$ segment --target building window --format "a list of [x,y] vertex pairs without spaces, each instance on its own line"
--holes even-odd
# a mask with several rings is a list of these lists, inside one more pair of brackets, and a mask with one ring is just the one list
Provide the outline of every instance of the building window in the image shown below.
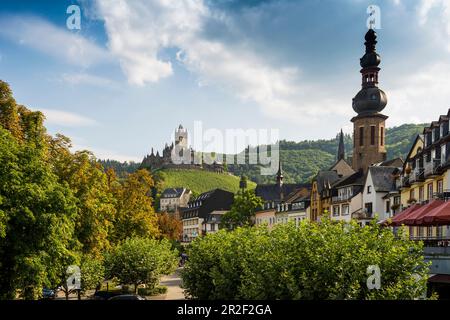
[[371,203],[366,203],[365,206],[366,211],[368,214],[372,214],[373,212],[373,204]]
[[350,206],[348,205],[343,205],[342,208],[342,215],[349,215],[350,213]]
[[432,226],[428,226],[427,229],[427,237],[430,238],[432,237],[433,233]]
[[415,197],[415,190],[413,189],[411,190],[410,191],[410,200],[412,201]]
[[433,183],[429,183],[427,187],[427,197],[428,201],[431,201],[433,197]]
[[389,213],[390,211],[390,202],[388,199],[386,202],[386,213]]
[[371,126],[371,145],[375,145],[375,131],[376,127],[375,126]]
[[367,186],[367,193],[370,194],[371,194],[371,190],[372,192],[371,188],[372,190],[371,186]]
[[419,201],[422,202],[424,201],[424,188],[422,185],[419,189]]
[[417,227],[418,235],[419,238],[422,238],[424,236],[424,232],[423,227]]
[[381,127],[380,130],[380,145],[383,146],[384,144],[384,127]]
[[443,180],[439,180],[437,183],[437,192],[438,194],[442,194],[443,192]]
[[339,216],[340,214],[340,207],[338,206],[334,206],[333,209],[333,216]]
[[443,231],[442,226],[437,226],[436,229],[436,236],[438,239],[442,238],[443,234]]
[[359,134],[360,138],[359,140],[360,146],[363,146],[364,144],[364,127],[360,127],[359,130]]
[[414,236],[414,227],[410,226],[409,229],[409,234],[410,238],[413,238]]
[[211,227],[211,231],[215,231],[215,225],[216,224],[212,223],[210,229]]

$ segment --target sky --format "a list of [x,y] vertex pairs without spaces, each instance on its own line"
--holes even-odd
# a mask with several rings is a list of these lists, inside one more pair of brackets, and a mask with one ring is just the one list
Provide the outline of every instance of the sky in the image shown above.
[[[100,159],[140,161],[153,148],[161,150],[166,142],[171,142],[173,132],[180,123],[192,132],[196,121],[201,121],[203,129],[216,129],[223,133],[228,129],[278,129],[280,140],[332,139],[341,129],[351,134],[352,100],[361,87],[359,59],[364,53],[364,35],[367,31],[368,5],[376,5],[380,8],[381,28],[377,30],[378,36],[377,50],[381,57],[380,87],[388,94],[388,104],[383,113],[388,114],[387,127],[408,123],[423,123],[435,120],[450,108],[450,1],[444,0],[201,0],[39,0],[2,0],[0,8],[0,79],[10,84],[17,102],[45,114],[49,134],[61,133],[72,138],[74,150],[89,149]],[[67,7],[77,5],[81,10],[80,31],[67,28]]]

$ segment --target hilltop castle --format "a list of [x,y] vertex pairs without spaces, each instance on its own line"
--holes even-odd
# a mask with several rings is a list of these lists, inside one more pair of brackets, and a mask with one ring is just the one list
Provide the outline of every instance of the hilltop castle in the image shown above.
[[211,164],[207,164],[202,161],[203,153],[195,152],[194,149],[188,146],[188,131],[180,124],[178,128],[175,131],[175,141],[169,145],[166,143],[161,156],[158,150],[155,155],[153,147],[150,155],[145,156],[141,164],[141,167],[152,170],[168,168],[187,169],[202,169],[221,173],[225,170],[221,163],[215,161]]

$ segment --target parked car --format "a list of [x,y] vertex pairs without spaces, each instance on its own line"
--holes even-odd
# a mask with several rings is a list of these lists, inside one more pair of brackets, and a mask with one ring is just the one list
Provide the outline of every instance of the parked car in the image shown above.
[[42,293],[43,297],[42,298],[47,300],[51,300],[56,298],[56,294],[55,290],[54,290],[47,288],[43,288],[43,292]]
[[92,297],[93,300],[108,300],[113,297],[118,296],[123,294],[121,292],[107,291],[96,291]]
[[146,298],[138,295],[130,294],[123,294],[125,295],[120,295],[109,298],[108,300],[146,300]]

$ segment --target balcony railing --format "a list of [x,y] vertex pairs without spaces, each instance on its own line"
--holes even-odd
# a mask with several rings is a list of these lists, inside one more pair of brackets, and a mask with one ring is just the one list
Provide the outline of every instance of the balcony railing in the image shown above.
[[347,201],[352,198],[353,195],[347,195],[343,196],[336,196],[332,197],[332,202],[340,202]]
[[423,180],[424,176],[424,168],[417,168],[413,170],[410,176],[410,183],[418,182],[419,181]]
[[426,177],[437,174],[441,164],[441,160],[439,159],[431,159],[433,160],[425,164],[424,169],[424,174]]
[[[434,236],[433,237],[421,236],[417,236],[415,237],[410,237],[411,240],[418,241],[422,241],[424,245],[424,247],[450,247],[450,238],[447,236],[442,236],[438,237]],[[426,252],[429,254],[432,252]]]
[[410,184],[410,175],[404,175],[406,176],[401,176],[397,179],[396,180],[396,187],[397,189],[401,189],[403,187],[408,187]]
[[368,212],[364,210],[363,211],[359,211],[352,213],[351,218],[352,216],[352,219],[362,220],[367,219],[372,219],[374,216],[372,212]]

